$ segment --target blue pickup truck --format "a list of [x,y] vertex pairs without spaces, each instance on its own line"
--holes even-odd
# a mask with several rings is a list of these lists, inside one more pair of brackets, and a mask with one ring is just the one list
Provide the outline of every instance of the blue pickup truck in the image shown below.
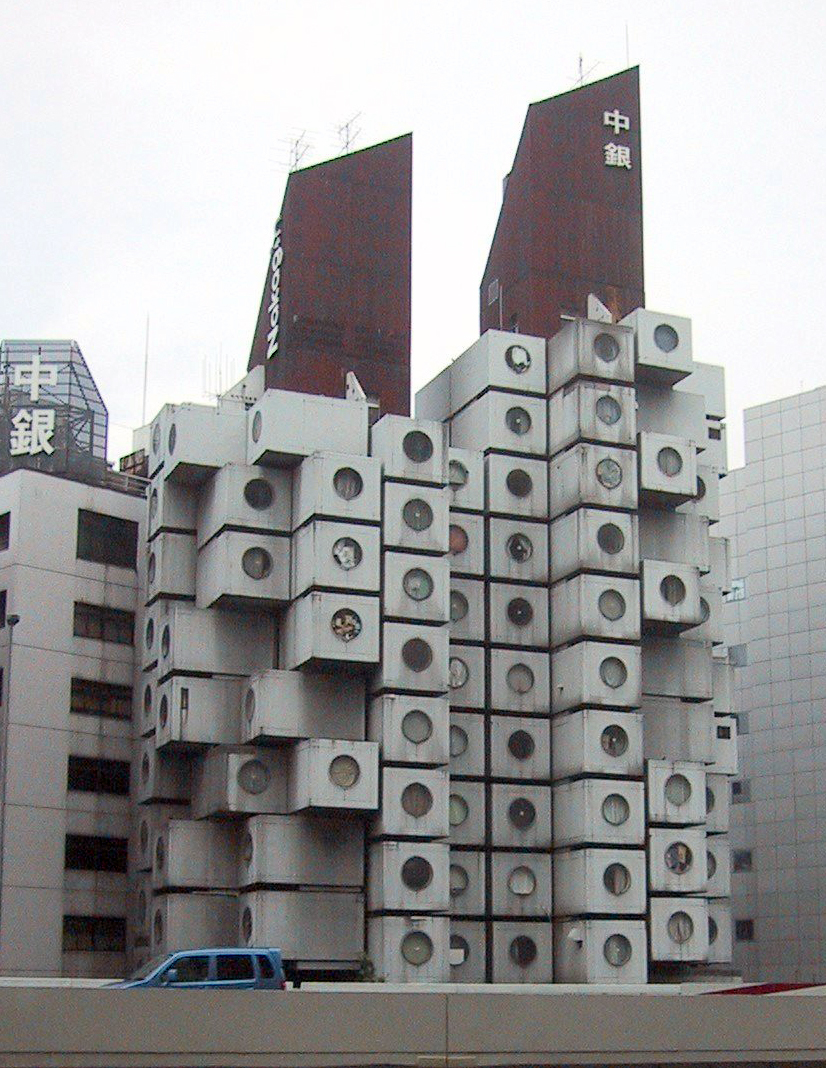
[[197,988],[250,988],[284,990],[286,985],[280,950],[267,948],[238,949],[228,948],[208,948],[176,952],[154,957],[124,981],[113,985],[122,988],[148,987]]

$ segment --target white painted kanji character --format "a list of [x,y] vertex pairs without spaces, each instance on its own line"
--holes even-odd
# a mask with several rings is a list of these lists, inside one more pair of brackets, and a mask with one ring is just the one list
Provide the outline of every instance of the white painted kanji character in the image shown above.
[[630,130],[630,120],[628,116],[622,115],[616,107],[613,112],[605,111],[603,117],[603,125],[612,127],[616,134],[623,130]]
[[13,428],[10,435],[10,455],[15,456],[23,455],[52,454],[54,450],[51,441],[55,426],[55,409],[20,409],[12,419]]
[[40,389],[42,385],[57,386],[58,365],[54,364],[42,364],[39,351],[29,364],[14,364],[14,385],[29,386],[31,402],[38,402],[40,395]]
[[624,167],[626,169],[631,169],[631,164],[630,147],[617,145],[612,142],[604,145],[604,161],[606,166]]

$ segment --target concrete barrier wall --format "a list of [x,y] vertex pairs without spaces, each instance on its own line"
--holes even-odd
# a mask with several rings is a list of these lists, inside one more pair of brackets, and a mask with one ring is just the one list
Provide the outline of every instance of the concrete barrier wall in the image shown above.
[[26,988],[0,987],[0,1064],[5,1068],[274,1068],[310,1068],[415,1065],[425,1068],[469,1068],[473,1066],[731,1063],[826,1063],[826,1002],[819,996],[672,996],[479,992],[313,991],[196,991]]

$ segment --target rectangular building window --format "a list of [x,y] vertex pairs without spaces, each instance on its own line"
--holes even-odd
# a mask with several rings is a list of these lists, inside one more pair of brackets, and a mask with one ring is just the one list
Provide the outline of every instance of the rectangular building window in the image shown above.
[[136,568],[137,554],[138,526],[136,522],[87,510],[79,509],[78,514],[77,539],[77,559],[132,569]]
[[0,593],[0,629],[5,628],[6,624],[7,606],[7,591],[3,589]]
[[10,544],[10,512],[0,514],[0,551],[8,549]]
[[740,780],[738,781],[732,781],[732,804],[745,803],[751,801],[750,792],[750,780]]
[[726,740],[731,739],[731,726],[717,726],[716,730],[716,734],[718,739]]
[[735,872],[747,872],[753,870],[753,855],[751,850],[739,850],[735,849],[732,853],[732,870]]
[[738,941],[754,941],[754,921],[751,919],[735,920],[735,939]]
[[70,711],[77,714],[92,715],[108,718],[131,719],[132,711],[132,687],[78,678],[71,678],[71,698]]
[[74,623],[73,632],[75,636],[116,643],[130,645],[134,644],[134,613],[99,605],[93,605],[77,601],[74,606]]
[[65,841],[65,869],[72,870],[125,873],[127,869],[128,839],[89,835],[67,834]]
[[99,952],[124,953],[126,948],[126,923],[123,917],[63,915],[63,933],[62,946],[63,952]]
[[722,434],[720,428],[708,427],[708,436],[710,440],[721,440]]
[[125,761],[69,755],[68,759],[67,780],[67,788],[71,790],[128,796],[130,785],[130,763]]

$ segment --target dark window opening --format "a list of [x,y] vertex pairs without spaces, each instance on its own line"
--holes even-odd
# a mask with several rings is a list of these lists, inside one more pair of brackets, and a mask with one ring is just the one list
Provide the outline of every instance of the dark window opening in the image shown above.
[[0,551],[8,549],[10,544],[10,511],[0,515]]
[[749,780],[741,780],[739,781],[732,781],[732,803],[744,803],[750,801],[750,784]]
[[93,605],[77,601],[74,606],[73,632],[75,636],[121,644],[130,645],[134,644],[134,613],[99,605]]
[[731,739],[731,728],[728,726],[717,726],[716,730],[717,738],[720,739]]
[[718,428],[709,427],[708,431],[708,435],[709,439],[714,440],[721,440],[721,430]]
[[128,796],[130,785],[130,763],[126,761],[76,756],[68,757],[67,788],[71,790]]
[[132,569],[136,568],[137,554],[138,526],[136,522],[82,509],[78,510],[77,544],[77,559]]
[[7,604],[7,591],[3,589],[0,593],[0,629],[5,628],[6,624]]
[[753,855],[751,850],[738,850],[734,849],[732,853],[732,870],[735,872],[747,872],[753,870]]
[[263,955],[258,955],[257,959],[261,976],[263,979],[270,979],[274,978],[274,968],[269,958]]
[[124,838],[115,838],[100,836],[67,834],[65,841],[65,869],[72,870],[126,873],[127,869],[128,849],[128,840]]
[[754,921],[751,919],[735,920],[735,939],[738,941],[754,941]]
[[126,923],[124,918],[103,916],[86,916],[64,915],[62,945],[63,952],[111,952],[124,953],[126,948]]
[[73,713],[121,719],[130,719],[132,714],[132,689],[126,686],[78,678],[71,678],[71,698],[70,711]]
[[251,955],[220,955],[216,957],[216,977],[219,980],[231,981],[250,980],[255,978]]

